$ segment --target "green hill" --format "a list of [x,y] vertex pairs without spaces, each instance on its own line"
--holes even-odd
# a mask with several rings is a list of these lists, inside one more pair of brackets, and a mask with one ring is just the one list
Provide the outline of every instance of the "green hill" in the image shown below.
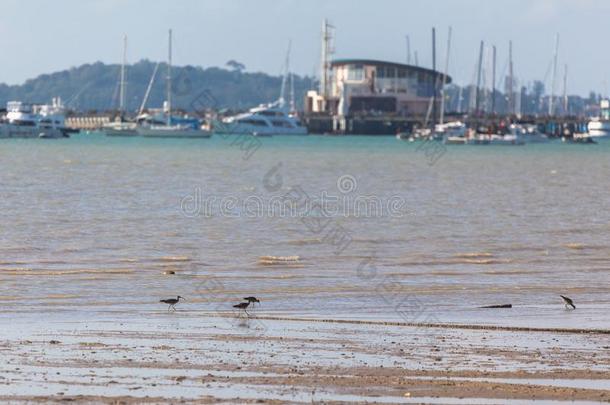
[[[279,96],[282,78],[262,73],[243,72],[234,61],[232,70],[215,67],[178,66],[172,67],[173,87],[173,107],[192,111],[194,106],[241,109],[276,100]],[[49,103],[52,97],[60,96],[68,108],[81,111],[117,109],[118,103],[120,66],[115,64],[108,65],[100,62],[96,62],[49,74],[43,74],[20,85],[12,85],[0,84],[0,105],[4,106],[8,100],[18,100],[36,103]],[[143,60],[127,67],[127,109],[134,111],[139,108],[156,64],[147,60]],[[166,65],[161,63],[147,105],[149,107],[160,107],[165,99],[166,87]],[[314,85],[312,78],[295,76],[294,81],[296,105],[301,107],[304,93]]]

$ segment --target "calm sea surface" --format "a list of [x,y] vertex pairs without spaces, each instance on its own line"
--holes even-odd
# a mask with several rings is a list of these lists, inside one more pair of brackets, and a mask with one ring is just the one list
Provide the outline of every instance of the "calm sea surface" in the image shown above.
[[[183,311],[226,312],[246,294],[261,297],[258,314],[312,317],[566,327],[610,328],[610,142],[588,145],[545,144],[516,147],[456,146],[433,150],[389,137],[286,137],[260,138],[260,146],[218,136],[205,140],[164,140],[116,138],[81,134],[65,140],[1,140],[0,146],[0,323],[21,315],[84,318],[100,314],[116,317],[166,310],[157,300],[180,294],[189,300],[180,306]],[[574,298],[578,310],[565,311],[559,293]],[[483,310],[478,306],[511,303],[513,309]],[[280,209],[282,198],[298,205],[298,212]],[[300,257],[298,261],[281,262],[263,256]],[[323,212],[315,202],[323,198],[330,203]]]

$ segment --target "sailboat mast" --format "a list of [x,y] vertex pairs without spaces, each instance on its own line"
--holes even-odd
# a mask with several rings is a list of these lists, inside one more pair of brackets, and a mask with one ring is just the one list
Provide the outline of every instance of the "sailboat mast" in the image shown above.
[[128,36],[124,35],[123,40],[123,53],[121,66],[120,77],[120,83],[119,106],[119,112],[122,117],[125,110],[126,83],[125,79],[126,51],[127,53],[127,37]]
[[563,109],[564,115],[568,115],[568,101],[567,90],[568,70],[568,66],[566,63],[564,66],[563,91]]
[[172,54],[172,29],[169,29],[168,52],[167,80],[167,125],[170,126],[171,124],[171,118],[172,104],[171,95],[172,89],[171,80],[172,80],[171,76]]
[[495,115],[496,111],[496,46],[494,45],[492,49],[492,84],[491,105],[491,109],[492,115]]
[[328,95],[327,92],[327,85],[328,55],[329,51],[328,47],[329,41],[328,25],[328,21],[324,18],[322,26],[322,52],[321,61],[320,84],[320,92],[325,101]]
[[556,86],[557,63],[558,56],[559,38],[559,34],[556,35],[555,48],[553,62],[552,82],[551,87],[551,93],[549,103],[549,110],[548,112],[549,116],[552,116],[554,111],[555,85]]
[[294,83],[294,74],[290,72],[290,112],[295,114],[296,110],[295,98]]
[[509,97],[509,112],[511,115],[515,114],[515,110],[514,87],[513,56],[513,52],[512,39],[509,43],[509,81],[508,85]]
[[484,41],[481,41],[480,45],[480,49],[478,62],[477,75],[477,80],[475,92],[475,114],[479,114],[480,98],[480,93],[481,80],[482,70],[483,57],[484,45]]
[[432,128],[434,129],[437,119],[436,100],[438,88],[438,79],[436,75],[436,31],[434,27],[432,29],[432,69],[434,72],[434,78],[433,93],[432,100],[433,106],[432,114],[433,112],[432,123]]
[[451,46],[452,28],[450,25],[448,32],[447,48],[446,53],[445,68],[443,77],[442,81],[441,94],[442,97],[441,100],[440,124],[444,124],[445,102],[445,89],[449,66],[450,52]]
[[138,115],[142,114],[144,110],[149,97],[157,72],[160,63],[158,61],[154,68],[152,75],[147,87],[142,103],[138,112]]
[[289,41],[288,48],[286,55],[285,63],[284,68],[284,74],[282,79],[280,95],[279,101],[280,107],[284,107],[286,99],[285,97],[286,89],[287,82],[290,69],[290,59],[291,45],[291,41]]

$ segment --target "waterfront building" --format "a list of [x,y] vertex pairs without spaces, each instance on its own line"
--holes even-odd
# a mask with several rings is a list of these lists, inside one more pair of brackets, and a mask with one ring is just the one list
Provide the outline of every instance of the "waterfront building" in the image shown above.
[[[443,80],[443,74],[426,68],[392,62],[364,59],[342,59],[330,62],[330,73],[329,94],[325,97],[316,91],[307,92],[306,112],[315,113],[326,113],[331,115],[348,116],[359,114],[385,114],[406,116],[411,115],[426,115],[436,88],[437,96]],[[446,84],[451,83],[451,77],[446,77]]]
[[[335,130],[342,130],[346,119],[353,117],[419,117],[430,115],[433,109],[433,100],[436,94],[437,108],[440,103],[440,92],[443,81],[443,74],[437,71],[421,67],[398,63],[366,59],[341,59],[330,62],[326,95],[314,90],[308,91],[304,108],[307,114],[320,114],[333,117]],[[448,76],[444,79],[446,84],[452,83]]]

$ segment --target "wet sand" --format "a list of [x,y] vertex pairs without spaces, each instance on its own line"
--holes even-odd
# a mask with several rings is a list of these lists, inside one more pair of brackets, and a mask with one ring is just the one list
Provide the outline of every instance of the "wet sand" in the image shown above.
[[610,402],[610,331],[557,330],[483,329],[462,327],[405,325],[350,321],[279,319],[257,310],[259,315],[251,319],[236,318],[233,313],[203,313],[182,309],[175,313],[156,311],[138,315],[109,313],[77,318],[53,314],[45,326],[26,315],[15,320],[0,342],[0,401],[17,403],[69,401],[107,403],[227,402],[232,403],[321,403],[344,402],[494,404],[519,403],[534,399],[542,403],[587,402]]

